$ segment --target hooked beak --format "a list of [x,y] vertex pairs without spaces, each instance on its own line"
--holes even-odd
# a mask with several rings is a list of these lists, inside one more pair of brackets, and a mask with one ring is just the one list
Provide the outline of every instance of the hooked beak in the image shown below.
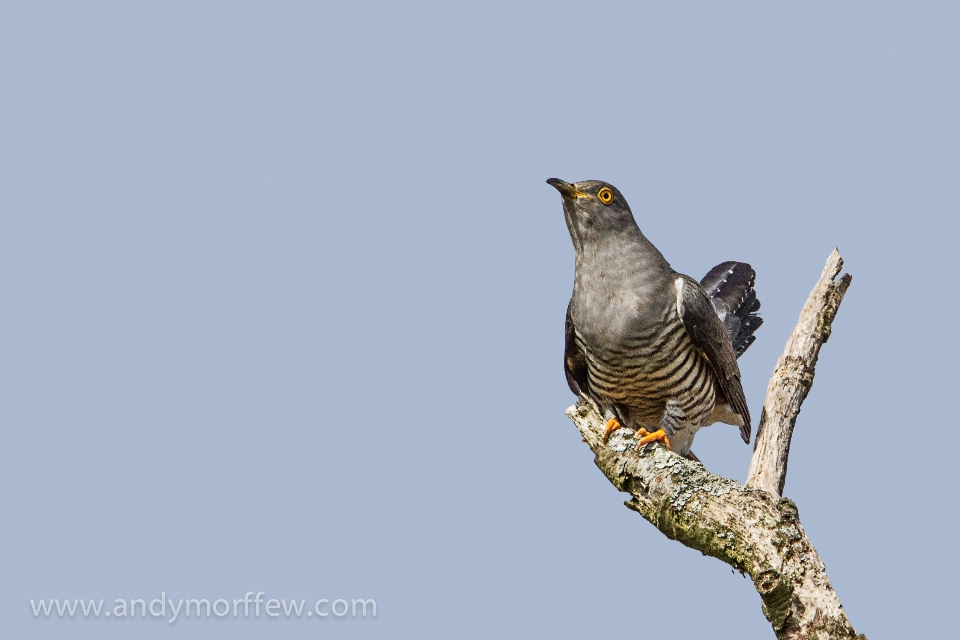
[[570,198],[587,197],[587,194],[579,191],[571,184],[556,178],[550,178],[546,182],[557,189],[564,198]]

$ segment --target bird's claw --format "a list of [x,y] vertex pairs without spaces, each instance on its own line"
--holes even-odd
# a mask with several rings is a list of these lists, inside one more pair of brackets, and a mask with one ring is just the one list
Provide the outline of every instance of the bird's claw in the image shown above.
[[637,446],[638,449],[649,443],[658,441],[664,443],[668,450],[672,450],[669,440],[665,432],[662,428],[652,433],[641,427],[637,432],[639,439]]
[[606,443],[611,433],[616,430],[622,428],[622,426],[619,421],[615,418],[611,418],[606,422],[605,427],[604,433],[602,439]]

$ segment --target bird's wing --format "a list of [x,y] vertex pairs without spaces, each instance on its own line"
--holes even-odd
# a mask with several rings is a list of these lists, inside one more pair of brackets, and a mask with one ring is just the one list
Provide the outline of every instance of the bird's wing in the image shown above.
[[569,303],[566,315],[565,332],[564,371],[569,388],[576,395],[587,391],[587,368],[585,356],[579,349],[576,343],[575,330],[571,316]]
[[682,324],[696,347],[710,363],[721,390],[733,412],[741,416],[743,423],[740,429],[742,438],[749,444],[751,429],[750,416],[740,379],[740,374],[732,344],[726,329],[702,286],[692,279],[685,276],[678,276],[675,282],[677,293],[677,308]]

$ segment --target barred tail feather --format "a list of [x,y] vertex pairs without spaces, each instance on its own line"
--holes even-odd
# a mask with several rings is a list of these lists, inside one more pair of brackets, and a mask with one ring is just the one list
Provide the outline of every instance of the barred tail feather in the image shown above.
[[755,340],[754,333],[764,321],[757,313],[761,306],[753,287],[756,275],[750,264],[733,261],[728,261],[715,266],[700,282],[713,304],[715,310],[726,328],[738,359]]

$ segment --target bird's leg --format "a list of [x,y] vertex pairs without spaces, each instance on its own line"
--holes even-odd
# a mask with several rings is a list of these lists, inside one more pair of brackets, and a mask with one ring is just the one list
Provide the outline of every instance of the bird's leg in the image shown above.
[[615,418],[611,418],[606,422],[603,437],[603,442],[607,442],[609,437],[612,432],[623,427],[620,422]]
[[680,404],[676,401],[671,399],[667,403],[663,414],[660,421],[660,428],[653,432],[649,432],[645,429],[641,428],[637,433],[638,443],[638,449],[651,442],[662,442],[669,450],[673,451],[667,433],[674,435],[684,422],[684,413]]
[[641,427],[637,432],[639,439],[637,446],[638,449],[649,443],[658,441],[664,443],[668,450],[672,450],[669,439],[663,428],[658,429],[652,433]]

